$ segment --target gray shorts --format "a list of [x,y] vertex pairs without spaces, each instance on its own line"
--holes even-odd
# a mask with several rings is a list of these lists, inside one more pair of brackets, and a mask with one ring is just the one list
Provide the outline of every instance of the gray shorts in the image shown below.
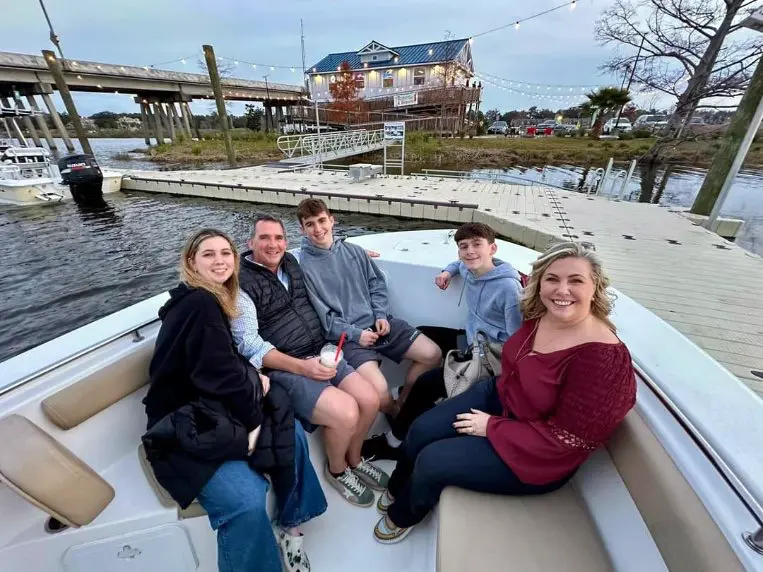
[[348,364],[346,360],[342,360],[337,367],[337,373],[335,377],[327,381],[320,381],[289,372],[278,370],[269,370],[265,373],[270,377],[272,383],[276,383],[287,391],[292,403],[296,416],[303,424],[307,430],[311,430],[313,410],[322,392],[330,386],[338,387],[345,378],[354,372],[353,368]]
[[366,348],[355,342],[347,342],[343,349],[344,358],[355,370],[365,363],[371,361],[381,362],[382,357],[387,357],[397,363],[401,362],[405,354],[421,332],[409,325],[406,321],[390,317],[388,320],[390,324],[390,334],[379,339],[375,345]]

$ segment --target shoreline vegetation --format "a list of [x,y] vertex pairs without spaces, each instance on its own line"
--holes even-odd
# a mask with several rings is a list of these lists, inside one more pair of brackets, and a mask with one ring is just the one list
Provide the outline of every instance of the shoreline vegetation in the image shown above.
[[[640,157],[650,149],[655,138],[611,139],[594,140],[583,137],[506,138],[502,137],[453,138],[440,138],[429,133],[413,132],[408,134],[406,141],[406,165],[414,169],[424,167],[463,170],[547,164],[551,165],[572,164],[580,166],[604,166],[610,157],[620,164]],[[226,162],[225,147],[220,135],[212,133],[201,141],[184,141],[156,146],[144,150],[147,160],[166,165],[195,165]],[[242,166],[261,164],[282,159],[283,155],[277,148],[275,135],[241,129],[236,129],[231,133],[238,163]],[[703,167],[709,166],[715,153],[720,146],[720,140],[713,138],[685,139],[668,151],[667,159],[670,164]],[[763,167],[763,141],[755,141],[751,147],[745,162],[745,167]],[[336,162],[383,162],[380,151]]]

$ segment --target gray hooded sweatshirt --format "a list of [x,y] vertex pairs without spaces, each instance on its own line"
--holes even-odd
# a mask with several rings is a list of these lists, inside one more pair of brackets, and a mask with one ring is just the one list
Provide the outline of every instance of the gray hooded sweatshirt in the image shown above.
[[348,340],[357,342],[363,330],[373,327],[377,319],[387,319],[389,310],[387,285],[380,270],[363,248],[357,245],[345,242],[344,238],[335,238],[331,247],[326,249],[315,246],[307,238],[303,238],[301,245],[301,253],[300,264],[303,270],[310,300],[320,319],[327,338],[332,341],[338,340],[343,332],[347,333]]

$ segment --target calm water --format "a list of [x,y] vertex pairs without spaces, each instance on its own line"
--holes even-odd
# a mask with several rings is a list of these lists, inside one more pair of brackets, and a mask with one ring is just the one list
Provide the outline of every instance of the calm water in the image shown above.
[[[167,290],[178,282],[178,256],[186,237],[200,228],[210,226],[229,232],[240,246],[244,245],[259,205],[138,193],[120,194],[107,197],[108,207],[98,210],[86,210],[72,202],[26,207],[0,207],[0,256],[4,269],[0,276],[0,362],[8,358],[92,321]],[[441,228],[447,224],[424,221],[399,220],[388,217],[338,213],[337,229],[350,235],[387,231]],[[289,242],[296,246],[300,241],[293,208],[265,206],[268,212],[285,219]]]
[[[289,238],[295,245],[299,239],[297,222],[293,219],[293,209],[190,198],[132,193],[107,197],[108,207],[102,210],[88,211],[72,203],[21,208],[0,206],[0,256],[4,263],[4,272],[0,273],[0,361],[108,314],[164,291],[177,282],[177,261],[182,244],[188,235],[203,226],[215,226],[230,233],[241,246],[245,242],[253,216],[261,207],[285,219]],[[763,255],[763,170],[746,170],[738,177],[725,205],[723,214],[744,219],[746,223],[738,243],[745,248]],[[444,223],[403,220],[377,216],[341,213],[338,217],[339,229],[351,235],[373,232],[442,228]],[[91,144],[101,165],[119,169],[158,169],[139,153],[133,153],[130,160],[114,158],[115,154],[146,147],[142,139],[92,139]],[[673,172],[661,201],[664,205],[691,206],[705,173],[700,169],[682,168]],[[572,165],[556,169],[546,169],[546,180],[562,186],[575,187],[581,170]],[[527,180],[542,180],[542,170],[527,168],[510,168],[502,172]],[[638,196],[638,174],[624,194],[634,199]]]

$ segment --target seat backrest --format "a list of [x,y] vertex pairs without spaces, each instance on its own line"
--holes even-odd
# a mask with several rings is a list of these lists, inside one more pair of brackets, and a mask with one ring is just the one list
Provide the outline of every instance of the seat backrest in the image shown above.
[[76,426],[145,385],[148,381],[149,366],[153,353],[153,343],[146,340],[133,351],[121,358],[95,370],[43,400],[41,405],[46,416],[56,425],[62,429],[67,430]]
[[0,480],[12,490],[31,503],[68,526],[76,527],[88,524],[102,512],[115,496],[114,489],[90,467],[50,435],[24,417],[14,414],[0,420]]
[[715,523],[702,502],[641,416],[632,410],[618,429],[608,445],[608,451],[640,512],[668,568],[673,572],[712,572],[720,570],[731,572],[744,569],[721,531]]

